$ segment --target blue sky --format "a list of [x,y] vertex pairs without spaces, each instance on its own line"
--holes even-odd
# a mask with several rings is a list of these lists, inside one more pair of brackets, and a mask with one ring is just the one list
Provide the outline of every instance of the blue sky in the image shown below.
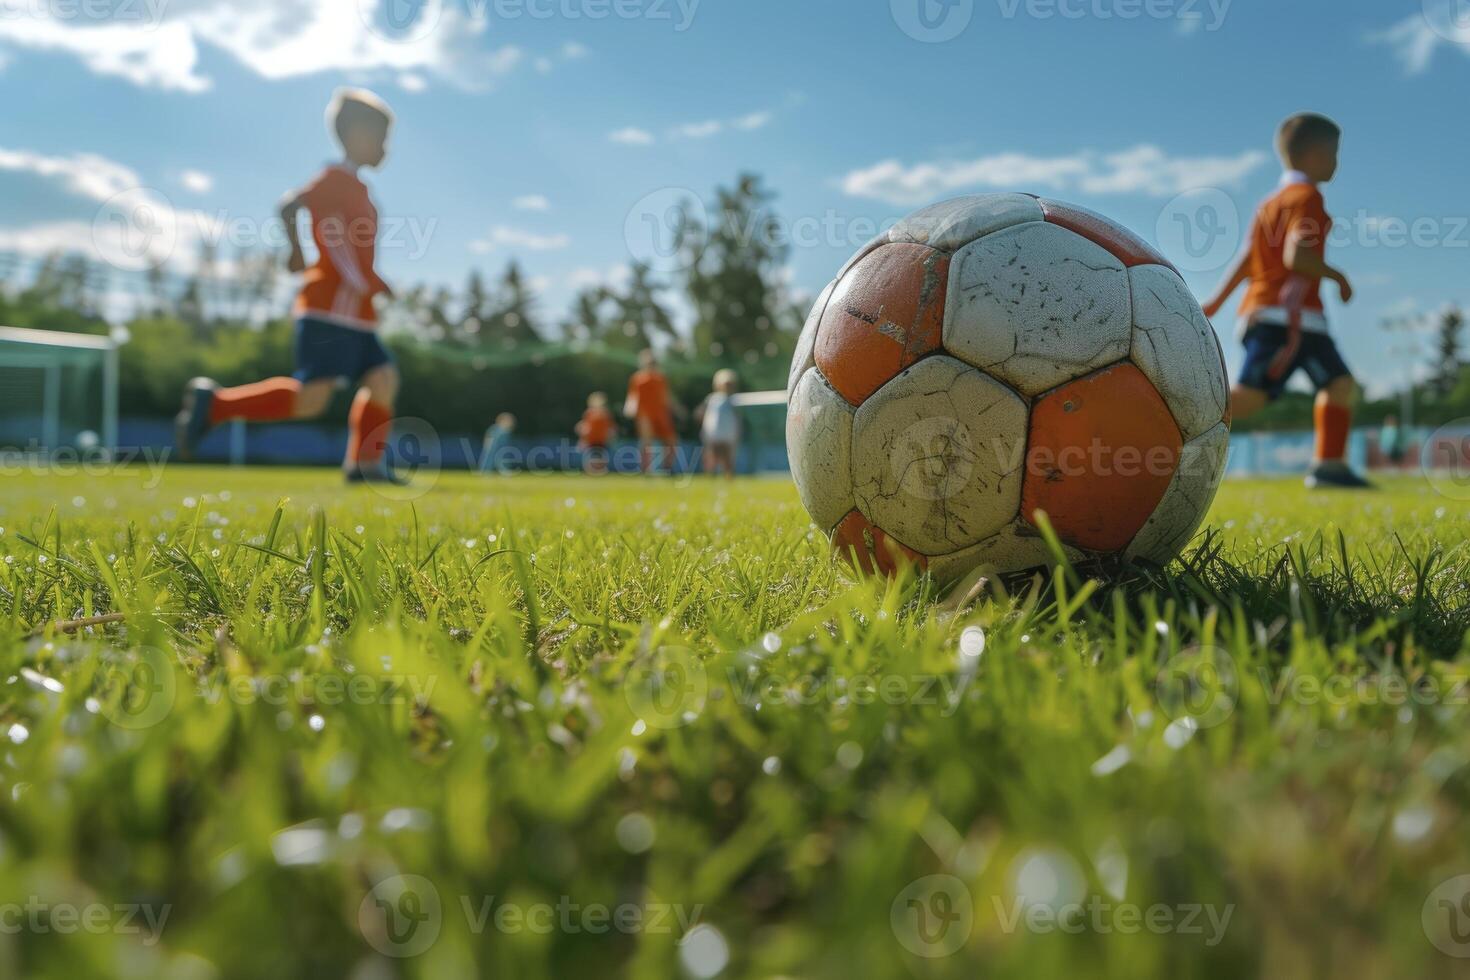
[[[1348,357],[1377,391],[1404,371],[1378,324],[1382,318],[1465,300],[1470,240],[1464,95],[1470,82],[1470,25],[1442,0],[648,0],[434,0],[416,7],[386,7],[364,0],[0,0],[0,82],[8,109],[0,137],[0,250],[84,249],[120,267],[137,267],[149,249],[186,268],[200,234],[247,244],[269,219],[276,200],[332,156],[321,112],[335,86],[369,84],[392,102],[401,118],[387,165],[367,179],[397,234],[382,250],[388,280],[459,285],[473,266],[493,273],[516,255],[544,292],[543,315],[560,316],[577,285],[617,279],[640,245],[626,230],[682,187],[705,194],[743,169],[763,174],[792,237],[791,288],[815,293],[873,229],[927,202],[977,190],[1029,190],[1095,207],[1159,244],[1201,294],[1214,284],[1253,208],[1280,176],[1269,145],[1276,122],[1302,107],[1330,113],[1346,128],[1342,171],[1326,195],[1342,226],[1332,257],[1354,278],[1360,296],[1333,316]],[[111,239],[142,205],[159,236],[132,248]]]

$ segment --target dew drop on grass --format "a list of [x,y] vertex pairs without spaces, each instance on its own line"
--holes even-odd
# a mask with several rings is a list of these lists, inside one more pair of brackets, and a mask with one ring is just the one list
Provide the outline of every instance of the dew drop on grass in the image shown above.
[[978,626],[969,626],[962,631],[959,644],[961,654],[965,657],[973,660],[982,656],[986,645],[986,636],[984,630]]
[[651,820],[642,813],[636,812],[628,814],[621,818],[616,826],[615,835],[620,846],[630,854],[641,854],[652,848],[656,837],[655,829]]
[[782,767],[781,760],[775,756],[770,756],[765,759],[762,764],[762,770],[768,775],[775,775],[779,773]]
[[780,650],[782,645],[782,641],[779,635],[773,632],[766,632],[762,638],[761,643],[762,647],[767,653],[774,654]]
[[308,720],[308,724],[312,731],[319,732],[325,729],[326,722],[322,715],[318,714],[312,714]]
[[1198,723],[1191,715],[1172,721],[1166,728],[1163,737],[1166,745],[1172,749],[1180,749],[1192,739],[1198,729]]
[[1414,843],[1426,837],[1433,828],[1435,820],[1434,812],[1428,807],[1417,805],[1399,811],[1393,816],[1392,827],[1394,838],[1403,843]]
[[7,731],[7,738],[14,744],[23,744],[29,737],[30,733],[28,728],[24,725],[20,723],[13,723]]
[[863,760],[864,754],[862,747],[855,742],[848,741],[839,746],[836,753],[837,762],[843,768],[850,771],[857,769]]
[[720,974],[728,965],[729,951],[727,941],[721,932],[712,925],[701,924],[694,927],[680,942],[679,959],[685,970],[694,977],[707,980]]
[[631,727],[631,734],[634,736],[641,736],[647,731],[647,725],[642,719],[638,719]]

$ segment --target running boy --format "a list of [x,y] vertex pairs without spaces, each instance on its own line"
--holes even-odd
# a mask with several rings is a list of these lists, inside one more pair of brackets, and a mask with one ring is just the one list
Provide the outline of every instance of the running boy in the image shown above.
[[[393,294],[374,270],[377,211],[358,173],[363,168],[375,168],[383,162],[394,115],[375,94],[358,88],[338,90],[327,111],[327,121],[342,149],[343,160],[326,168],[303,189],[287,196],[280,209],[290,247],[288,269],[306,273],[295,306],[295,374],[224,389],[208,378],[196,378],[188,385],[176,423],[176,447],[187,460],[210,428],[228,420],[271,421],[316,418],[324,412],[341,381],[358,386],[349,415],[349,439],[343,467],[348,482],[401,482],[382,461],[400,380],[395,364],[376,332],[375,296]],[[307,270],[296,221],[303,209],[310,213],[312,237],[318,253],[316,264]]]
[[1245,360],[1238,383],[1231,392],[1231,409],[1234,419],[1247,418],[1280,396],[1296,369],[1305,369],[1317,392],[1314,416],[1316,445],[1313,465],[1305,481],[1309,487],[1361,488],[1370,485],[1348,467],[1345,459],[1356,384],[1330,335],[1321,295],[1322,280],[1336,282],[1343,302],[1350,302],[1353,292],[1347,276],[1325,261],[1325,248],[1332,225],[1319,185],[1330,181],[1337,171],[1341,129],[1321,114],[1303,113],[1288,118],[1278,130],[1277,149],[1287,169],[1277,192],[1260,206],[1251,229],[1249,248],[1213,298],[1203,305],[1206,315],[1213,318],[1240,284],[1251,283],[1240,308]]
[[652,465],[652,447],[655,442],[662,444],[666,451],[666,464],[671,472],[675,467],[677,445],[673,416],[674,410],[682,411],[671,394],[667,379],[659,369],[655,352],[649,349],[640,353],[640,369],[631,377],[623,413],[634,421],[640,445],[640,465],[643,473],[649,472]]

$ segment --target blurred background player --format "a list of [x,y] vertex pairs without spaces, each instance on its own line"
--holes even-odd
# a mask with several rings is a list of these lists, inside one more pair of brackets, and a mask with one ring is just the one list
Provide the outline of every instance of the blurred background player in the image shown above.
[[741,425],[734,399],[738,386],[738,377],[732,369],[721,369],[714,374],[712,392],[701,404],[696,413],[700,425],[705,471],[711,475],[723,474],[728,478],[734,478],[736,460],[741,434]]
[[605,392],[594,392],[588,398],[586,411],[577,425],[578,447],[583,457],[583,468],[586,473],[599,475],[607,472],[610,443],[616,431],[615,420],[608,406],[608,400]]
[[1314,463],[1306,479],[1308,487],[1364,488],[1370,485],[1347,466],[1346,453],[1356,384],[1330,335],[1321,295],[1322,280],[1335,281],[1345,304],[1354,293],[1347,277],[1325,261],[1325,248],[1332,225],[1319,185],[1330,182],[1337,171],[1341,129],[1322,115],[1303,113],[1288,118],[1278,130],[1277,149],[1287,169],[1278,191],[1259,207],[1250,234],[1249,247],[1220,289],[1203,307],[1212,319],[1240,284],[1251,283],[1240,308],[1242,339],[1246,354],[1239,381],[1231,393],[1231,413],[1236,420],[1248,417],[1279,397],[1297,369],[1305,370],[1317,391],[1314,419],[1316,445]]
[[665,449],[665,462],[671,473],[675,467],[677,446],[673,415],[676,411],[683,415],[683,410],[671,393],[667,379],[659,369],[654,351],[648,348],[639,355],[640,369],[631,377],[623,414],[634,422],[640,445],[640,469],[647,474],[653,467],[653,447],[656,442]]
[[[349,439],[343,466],[348,482],[402,482],[386,466],[383,459],[399,384],[398,370],[376,331],[375,296],[393,296],[389,287],[374,271],[378,213],[358,172],[382,164],[394,116],[386,104],[373,93],[358,88],[338,90],[327,111],[328,125],[342,148],[343,160],[324,169],[306,188],[288,195],[280,210],[290,248],[288,269],[306,273],[295,306],[295,374],[224,389],[208,378],[196,378],[187,386],[176,424],[176,444],[182,456],[190,459],[203,436],[215,425],[231,420],[276,421],[319,417],[342,380],[358,386],[349,414]],[[307,270],[296,222],[303,208],[310,214],[312,237],[318,252],[316,264]]]
[[488,428],[484,436],[479,469],[483,473],[507,474],[512,471],[506,453],[517,425],[517,418],[511,413],[501,413],[497,417],[493,425]]

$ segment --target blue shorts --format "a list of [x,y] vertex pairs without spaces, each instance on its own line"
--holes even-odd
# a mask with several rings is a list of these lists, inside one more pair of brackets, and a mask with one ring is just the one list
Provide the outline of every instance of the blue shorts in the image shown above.
[[1277,380],[1269,377],[1271,361],[1287,342],[1288,328],[1276,324],[1260,323],[1250,327],[1243,338],[1246,354],[1239,381],[1242,386],[1265,392],[1271,401],[1282,395],[1288,382],[1298,369],[1305,370],[1316,389],[1320,391],[1332,382],[1343,377],[1352,377],[1331,336],[1303,330],[1299,349],[1294,360]]
[[352,328],[310,317],[297,319],[294,342],[296,369],[292,377],[303,383],[326,379],[346,379],[349,383],[358,381],[371,370],[393,362],[393,358],[381,341],[376,332]]

